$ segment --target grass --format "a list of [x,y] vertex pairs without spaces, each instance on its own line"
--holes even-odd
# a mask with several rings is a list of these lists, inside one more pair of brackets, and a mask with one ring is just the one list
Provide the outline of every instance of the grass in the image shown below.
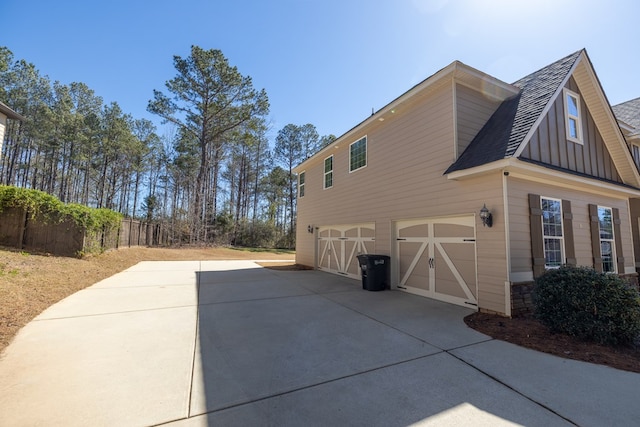
[[259,258],[265,260],[283,261],[294,259],[295,251],[285,250],[272,251],[265,249],[252,250],[248,248],[237,249],[231,248],[157,248],[137,247],[120,249],[80,259],[29,253],[0,247],[0,315],[0,352],[8,345],[21,328],[51,305],[76,292],[143,261],[248,259],[256,259],[256,253],[260,253]]

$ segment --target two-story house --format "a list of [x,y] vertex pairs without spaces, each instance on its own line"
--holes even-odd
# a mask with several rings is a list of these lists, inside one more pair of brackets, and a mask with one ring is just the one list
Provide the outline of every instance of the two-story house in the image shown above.
[[2,149],[7,122],[7,119],[10,119],[22,121],[26,119],[14,111],[6,105],[0,101],[0,157],[2,154]]
[[510,84],[456,61],[424,80],[298,166],[297,263],[338,274],[359,278],[358,253],[373,253],[390,255],[392,288],[486,311],[512,315],[521,284],[527,284],[546,270],[565,264],[594,266],[597,270],[626,275],[636,275],[632,226],[637,231],[639,208],[632,216],[631,201],[640,198],[640,176],[629,147],[585,50],[578,51]]

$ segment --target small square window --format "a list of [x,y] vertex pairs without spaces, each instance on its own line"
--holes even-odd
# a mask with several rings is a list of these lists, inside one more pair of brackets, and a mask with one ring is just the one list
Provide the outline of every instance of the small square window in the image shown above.
[[350,172],[352,172],[363,167],[367,166],[367,138],[366,136],[355,142],[350,145]]

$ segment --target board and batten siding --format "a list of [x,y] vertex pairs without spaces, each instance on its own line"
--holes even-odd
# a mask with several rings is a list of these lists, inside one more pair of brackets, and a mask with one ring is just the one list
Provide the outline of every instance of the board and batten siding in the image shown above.
[[[593,118],[587,109],[584,99],[580,95],[583,144],[568,141],[566,135],[565,113],[564,108],[564,96],[561,92],[540,124],[522,153],[521,157],[548,164],[573,171],[617,182],[623,182],[617,172],[613,161],[596,126]],[[576,93],[580,94],[575,80],[571,78],[566,87]]]
[[517,178],[509,178],[507,182],[510,221],[509,230],[511,253],[511,273],[520,280],[532,271],[532,259],[530,231],[530,215],[528,194],[532,193],[540,196],[571,201],[572,221],[576,261],[578,266],[593,266],[593,258],[591,242],[591,227],[588,205],[592,204],[619,209],[621,222],[620,231],[625,261],[625,270],[618,273],[634,272],[634,254],[629,214],[629,210],[626,199],[614,198],[572,189],[537,183]]
[[457,116],[456,115],[457,136],[458,140],[457,145],[457,155],[460,156],[493,114],[501,103],[500,101],[490,98],[486,95],[465,85],[457,84],[455,88]]
[[[375,223],[375,253],[392,255],[395,247],[394,221],[464,215],[474,215],[476,220],[478,275],[478,300],[480,308],[505,313],[505,283],[508,279],[503,208],[502,175],[497,173],[472,180],[454,181],[442,174],[453,161],[454,146],[453,86],[449,84],[432,89],[428,96],[424,96],[396,111],[392,117],[365,127],[348,141],[339,141],[338,148],[329,149],[305,168],[305,196],[298,200],[298,227],[296,259],[298,263],[313,266],[315,262],[315,239],[313,234],[307,232],[307,227],[350,224]],[[367,166],[349,174],[349,144],[367,135]],[[334,154],[333,188],[323,190],[323,158]],[[494,227],[484,229],[477,214],[485,202],[494,215]],[[392,270],[392,285],[398,284]]]

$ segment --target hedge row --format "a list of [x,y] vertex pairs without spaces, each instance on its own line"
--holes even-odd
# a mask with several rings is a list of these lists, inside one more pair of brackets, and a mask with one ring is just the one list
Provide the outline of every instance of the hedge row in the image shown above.
[[37,215],[50,223],[58,223],[69,219],[73,220],[76,224],[90,232],[99,232],[116,228],[120,225],[123,217],[121,214],[108,209],[97,209],[74,203],[65,204],[55,197],[41,191],[10,186],[0,185],[0,212],[8,208],[23,208],[34,219]]

